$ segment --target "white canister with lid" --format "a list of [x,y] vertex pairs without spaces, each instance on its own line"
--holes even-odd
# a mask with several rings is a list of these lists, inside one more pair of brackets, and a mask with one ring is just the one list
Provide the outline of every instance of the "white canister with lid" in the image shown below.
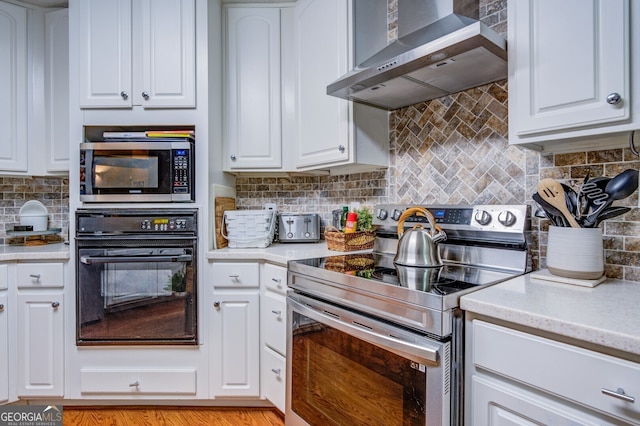
[[48,228],[48,212],[46,207],[40,202],[36,200],[29,200],[20,209],[19,217],[20,225],[32,226],[34,231],[46,231]]

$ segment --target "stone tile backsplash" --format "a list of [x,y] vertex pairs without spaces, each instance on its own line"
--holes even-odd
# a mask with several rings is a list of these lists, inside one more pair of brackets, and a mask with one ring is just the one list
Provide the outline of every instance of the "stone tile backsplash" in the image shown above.
[[31,178],[13,177],[0,177],[0,244],[25,242],[23,237],[12,237],[7,235],[7,231],[13,230],[13,226],[19,224],[19,210],[25,202],[31,200],[38,200],[47,208],[49,219],[49,228],[60,228],[61,232],[45,238],[56,241],[61,239],[66,240],[69,226],[69,185],[67,177],[35,177]]

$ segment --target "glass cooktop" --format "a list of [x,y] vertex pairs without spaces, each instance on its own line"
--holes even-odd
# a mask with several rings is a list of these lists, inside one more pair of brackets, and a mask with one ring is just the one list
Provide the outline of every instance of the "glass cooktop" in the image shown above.
[[454,263],[445,263],[440,267],[414,267],[397,265],[393,263],[393,256],[375,253],[362,253],[331,256],[327,257],[298,260],[290,262],[344,275],[344,280],[348,277],[356,277],[410,290],[444,296],[450,294],[461,292],[480,286],[492,284],[503,281],[517,275],[516,273]]

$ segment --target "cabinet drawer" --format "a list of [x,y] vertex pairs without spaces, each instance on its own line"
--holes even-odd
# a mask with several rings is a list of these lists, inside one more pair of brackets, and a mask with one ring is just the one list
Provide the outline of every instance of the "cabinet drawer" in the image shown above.
[[263,397],[273,403],[283,414],[285,410],[286,363],[284,357],[267,347],[263,347],[263,353],[262,388],[264,393]]
[[263,264],[263,272],[261,276],[263,285],[265,288],[281,294],[286,296],[287,284],[287,268],[270,264]]
[[233,288],[252,287],[259,287],[259,263],[241,262],[236,263],[213,263],[212,267],[213,275],[213,283],[215,287]]
[[[636,421],[640,415],[640,364],[635,363],[581,348],[498,326],[480,321],[473,321],[473,362],[479,368],[483,368],[532,386],[629,421]],[[627,396],[635,398],[635,403],[613,396],[605,394],[605,390],[616,391],[622,388]]]
[[277,352],[283,355],[286,353],[286,301],[285,297],[268,291],[264,293],[262,301],[262,316],[261,325],[263,332],[264,340],[265,344],[272,348]]
[[6,264],[0,264],[0,290],[6,290],[8,287],[8,265]]
[[19,263],[17,266],[16,276],[17,274],[17,285],[19,288],[62,287],[64,286],[64,268],[62,263]]
[[196,391],[196,373],[195,369],[173,370],[140,370],[82,369],[81,374],[81,393],[86,394],[125,394],[134,395],[157,394],[189,394],[194,395]]

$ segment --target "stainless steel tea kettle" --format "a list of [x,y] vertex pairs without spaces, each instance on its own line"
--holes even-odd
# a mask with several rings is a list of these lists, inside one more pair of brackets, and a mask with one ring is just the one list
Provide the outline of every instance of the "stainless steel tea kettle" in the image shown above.
[[[396,255],[394,259],[394,263],[405,266],[424,267],[437,267],[442,266],[442,262],[437,243],[446,239],[446,235],[442,229],[437,225],[433,216],[427,209],[420,207],[413,207],[405,210],[399,219],[398,226],[398,235],[399,241]],[[404,227],[405,219],[416,214],[427,218],[430,226],[430,231],[426,230],[422,224],[418,223],[411,229],[405,232]]]

